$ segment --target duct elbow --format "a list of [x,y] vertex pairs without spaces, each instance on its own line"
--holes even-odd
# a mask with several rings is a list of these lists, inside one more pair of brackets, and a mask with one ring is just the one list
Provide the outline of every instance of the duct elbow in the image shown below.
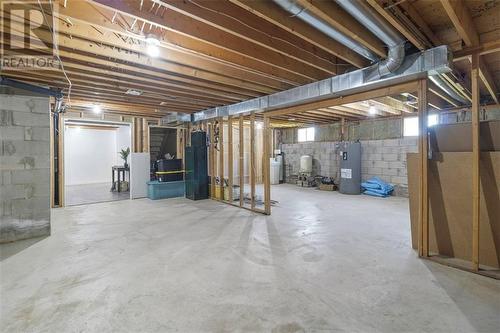
[[400,43],[395,46],[390,48],[388,52],[388,56],[385,60],[381,61],[378,65],[378,70],[380,77],[384,77],[384,76],[395,72],[402,64],[404,60],[405,56],[405,47],[404,42]]

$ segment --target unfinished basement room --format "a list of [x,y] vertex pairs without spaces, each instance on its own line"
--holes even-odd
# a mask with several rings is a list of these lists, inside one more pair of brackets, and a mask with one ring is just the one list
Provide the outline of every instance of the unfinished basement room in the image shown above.
[[500,325],[500,0],[1,0],[0,161],[0,332],[380,332],[499,333]]

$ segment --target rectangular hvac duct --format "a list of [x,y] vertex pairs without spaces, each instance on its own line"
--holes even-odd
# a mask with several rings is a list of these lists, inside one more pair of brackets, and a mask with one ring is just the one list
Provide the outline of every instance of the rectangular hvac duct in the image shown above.
[[216,117],[243,114],[253,112],[263,112],[285,107],[326,99],[369,90],[388,85],[400,83],[419,78],[425,75],[431,76],[451,71],[452,55],[447,46],[443,45],[408,56],[397,71],[381,79],[371,81],[367,81],[370,67],[364,68],[323,80],[293,88],[288,90],[226,106],[212,108],[193,114],[192,120],[195,122]]

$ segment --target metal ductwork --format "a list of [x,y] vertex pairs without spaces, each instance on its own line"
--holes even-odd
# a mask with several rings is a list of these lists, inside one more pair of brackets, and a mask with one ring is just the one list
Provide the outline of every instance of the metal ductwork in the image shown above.
[[336,0],[337,3],[360,23],[373,33],[376,37],[383,41],[388,46],[388,55],[386,59],[372,66],[372,71],[369,75],[368,80],[376,80],[397,70],[403,62],[405,57],[405,39],[388,24],[386,20],[373,10],[365,0]]
[[379,57],[366,47],[333,27],[322,19],[308,12],[305,8],[298,4],[293,0],[274,0],[274,2],[287,11],[294,17],[297,17],[333,39],[334,39],[353,50],[357,53],[373,62],[379,61]]
[[452,88],[450,86],[440,75],[435,75],[433,76],[429,76],[429,78],[434,84],[451,97],[457,101],[461,102],[463,104],[468,104],[469,102]]
[[[369,81],[380,78],[393,72],[399,68],[404,61],[405,53],[405,39],[387,23],[387,21],[375,12],[372,9],[366,0],[335,0],[339,5],[359,22],[372,32],[376,36],[386,44],[389,49],[387,58],[377,64],[372,66],[373,70],[366,79]],[[453,89],[442,77],[437,75],[429,77],[431,81],[435,83],[438,87],[452,98],[464,104],[467,104],[467,100]]]
[[263,112],[284,107],[327,99],[369,90],[391,84],[401,83],[423,77],[436,75],[451,71],[451,51],[445,46],[440,46],[422,52],[406,56],[402,65],[393,73],[375,81],[367,81],[367,74],[371,71],[371,67],[361,69],[287,90],[229,105],[204,110],[193,114],[191,119],[195,122],[203,120],[231,115],[246,114],[252,112]]
[[[230,105],[208,109],[192,115],[192,121],[196,122],[216,117],[266,111],[328,98],[336,97],[355,92],[367,90],[392,82],[401,82],[415,77],[428,76],[437,86],[454,99],[467,105],[467,101],[439,76],[439,74],[452,71],[451,66],[451,53],[445,45],[410,55],[405,55],[405,39],[397,32],[377,13],[363,0],[335,0],[339,5],[386,44],[388,48],[388,57],[374,65],[330,78],[266,96],[256,98]],[[314,16],[293,0],[273,0],[284,9],[338,41],[355,50],[360,50],[360,44],[339,32],[321,19]],[[371,55],[365,54],[355,51],[369,59],[375,58]],[[348,39],[350,44],[342,42]]]

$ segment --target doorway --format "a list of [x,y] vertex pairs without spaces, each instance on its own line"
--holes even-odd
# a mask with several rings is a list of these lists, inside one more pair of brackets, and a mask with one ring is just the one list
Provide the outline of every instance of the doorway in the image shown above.
[[130,124],[118,122],[94,121],[66,119],[64,125],[64,179],[65,205],[69,206],[130,199],[130,170],[128,166],[130,162],[131,132]]

